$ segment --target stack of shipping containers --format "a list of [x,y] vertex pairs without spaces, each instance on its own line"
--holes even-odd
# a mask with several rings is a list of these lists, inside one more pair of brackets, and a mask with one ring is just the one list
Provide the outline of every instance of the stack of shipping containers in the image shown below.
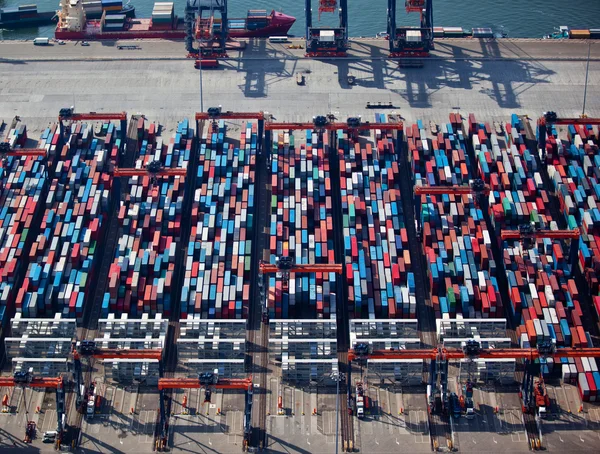
[[221,119],[217,130],[213,131],[211,122],[205,128],[198,151],[196,183],[191,213],[191,229],[185,265],[185,274],[181,297],[181,315],[215,319],[246,318],[249,312],[251,256],[254,212],[255,166],[257,151],[257,124],[249,122],[242,125],[240,137],[227,137],[232,134]]
[[[366,141],[364,136],[356,137],[340,129],[337,133],[339,155],[344,244],[346,261],[344,270],[348,284],[348,296],[347,309],[353,318],[416,318],[415,284],[408,247],[408,238],[403,216],[400,189],[398,157],[393,137],[388,131],[376,130]],[[377,122],[386,120],[378,115]]]
[[149,163],[159,161],[164,168],[188,168],[194,132],[189,128],[188,120],[178,123],[177,131],[166,141],[158,135],[156,124],[150,123],[147,129],[141,128],[142,139],[135,168],[143,170],[141,175],[121,179],[124,189],[118,212],[119,232],[114,261],[110,267],[108,287],[102,303],[102,314],[105,318],[109,313],[124,314],[137,318],[145,314],[152,316],[158,313],[168,317],[173,309],[171,297],[175,289],[175,262],[177,246],[181,239],[185,177],[179,176],[157,177],[154,181],[151,175],[144,172]]
[[[552,126],[545,140],[545,150],[540,150],[540,157],[545,160],[552,189],[557,193],[563,218],[559,221],[569,229],[579,227],[581,234],[579,245],[579,252],[573,273],[578,272],[577,267],[584,272],[596,311],[600,313],[600,302],[598,280],[598,274],[600,270],[599,248],[600,242],[600,212],[598,208],[598,202],[600,195],[600,173],[599,132],[597,127],[578,125],[563,127]],[[559,281],[560,288],[553,294],[559,297],[550,303],[555,305],[561,329],[555,331],[557,336],[562,333],[564,345],[576,347],[592,346],[588,333],[582,328],[582,319],[581,300],[587,299],[581,293],[584,289],[578,289],[573,279]],[[593,357],[563,361],[562,368],[565,381],[577,382],[580,393],[583,400],[596,400],[600,386],[600,378],[597,362]],[[563,254],[568,257],[567,251]]]
[[63,317],[81,319],[84,305],[98,260],[99,253],[98,249],[110,204],[112,178],[106,172],[108,161],[118,153],[117,132],[114,124],[104,124],[102,141],[94,136],[92,125],[76,122],[71,129],[71,133],[61,151],[57,153],[55,175],[50,183],[45,203],[45,209],[38,234],[28,252],[29,265],[23,284],[16,297],[16,309],[27,317],[48,317],[60,312]]
[[[48,149],[48,160],[41,157],[7,157],[0,169],[0,326],[4,326],[14,309],[16,295],[19,290],[18,285],[26,268],[31,245],[37,230],[37,215],[43,210],[48,188],[48,168],[56,152],[59,136],[55,125],[43,131],[38,147]],[[25,144],[27,137],[25,125],[8,131],[5,140],[13,149]]]
[[[270,167],[271,189],[270,220],[270,261],[273,265],[280,256],[293,257],[296,264],[335,264],[333,237],[332,196],[329,154],[328,133],[320,134],[312,130],[292,132],[274,132]],[[270,318],[336,318],[336,275],[332,273],[311,273],[307,274],[291,274],[286,293],[281,279],[273,275],[268,276],[268,306]]]
[[[422,195],[416,205],[417,217],[420,211],[422,226],[422,239],[425,252],[431,299],[437,318],[447,319],[503,317],[503,310],[496,278],[497,274],[496,265],[492,256],[491,237],[482,212],[471,195],[458,196],[452,195],[431,196]],[[407,131],[409,156],[416,185],[433,186],[467,185],[470,179],[469,160],[460,116],[451,114],[450,123],[440,125],[437,132],[430,137],[420,121]]]

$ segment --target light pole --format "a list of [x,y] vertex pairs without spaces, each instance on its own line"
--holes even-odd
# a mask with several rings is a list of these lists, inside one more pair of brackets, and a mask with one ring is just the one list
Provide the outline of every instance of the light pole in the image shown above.
[[201,51],[199,48],[199,61],[198,59],[199,65],[199,70],[200,76],[199,74],[200,88],[200,111],[204,113],[203,104],[203,87],[202,68],[202,64]]
[[588,78],[590,61],[591,45],[591,40],[588,40],[588,52],[586,70],[585,82],[584,91],[583,107],[582,112],[582,117],[586,116],[585,115],[586,102],[587,92]]

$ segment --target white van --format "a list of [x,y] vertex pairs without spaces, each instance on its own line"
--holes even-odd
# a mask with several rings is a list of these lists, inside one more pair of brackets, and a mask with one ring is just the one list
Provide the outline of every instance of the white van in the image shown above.
[[50,39],[46,37],[38,37],[33,40],[33,44],[36,45],[49,45],[50,43]]

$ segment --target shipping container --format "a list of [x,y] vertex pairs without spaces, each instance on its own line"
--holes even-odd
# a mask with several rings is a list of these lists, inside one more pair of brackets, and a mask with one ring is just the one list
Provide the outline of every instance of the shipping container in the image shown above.
[[[271,194],[269,231],[270,239],[270,261],[273,265],[280,256],[291,257],[298,264],[334,264],[335,260],[333,235],[332,194],[329,156],[330,151],[329,136],[312,130],[289,132],[274,132],[270,160],[270,178]],[[337,276],[333,273],[291,274],[286,290],[281,278],[273,275],[267,276],[269,318],[335,318],[336,309]]]
[[120,179],[123,189],[117,215],[119,224],[118,237],[114,260],[110,266],[108,288],[103,299],[102,313],[105,318],[110,313],[118,315],[125,314],[138,319],[144,314],[169,316],[173,309],[172,295],[175,290],[175,270],[176,252],[181,242],[183,209],[186,183],[184,176],[153,177],[144,170],[150,163],[159,162],[166,169],[187,169],[190,162],[193,140],[193,132],[186,119],[180,122],[171,137],[165,138],[158,134],[159,127],[153,123],[147,124],[142,117],[138,125],[138,131],[143,139],[139,141],[139,152],[134,167],[142,170],[140,175]]
[[[404,222],[400,189],[399,165],[395,139],[389,131],[376,130],[368,137],[355,135],[346,131],[337,131],[344,241],[345,247],[345,270],[348,287],[347,311],[354,318],[416,318],[416,291],[409,250],[407,231]],[[385,116],[377,115],[377,122],[385,122]]]

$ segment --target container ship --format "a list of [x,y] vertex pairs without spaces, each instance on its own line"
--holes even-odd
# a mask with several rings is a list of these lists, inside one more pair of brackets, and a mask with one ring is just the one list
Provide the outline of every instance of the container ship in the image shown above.
[[21,5],[17,7],[6,8],[0,9],[0,28],[16,28],[29,27],[50,24],[55,18],[56,14],[54,11],[48,12],[38,12],[37,5],[32,4],[30,5]]
[[[88,10],[82,0],[73,1],[61,0],[61,9],[58,13],[59,20],[55,33],[55,39],[84,39],[91,40],[114,39],[138,39],[142,38],[159,39],[183,39],[193,27],[187,26],[184,20],[174,15],[174,6],[172,2],[163,2],[155,3],[151,19],[135,19],[129,16],[122,10],[120,14],[112,14],[103,10],[99,19],[90,19],[87,13]],[[250,38],[286,35],[296,20],[295,18],[273,10],[270,14],[263,10],[250,10],[246,18],[228,20],[229,38]]]

